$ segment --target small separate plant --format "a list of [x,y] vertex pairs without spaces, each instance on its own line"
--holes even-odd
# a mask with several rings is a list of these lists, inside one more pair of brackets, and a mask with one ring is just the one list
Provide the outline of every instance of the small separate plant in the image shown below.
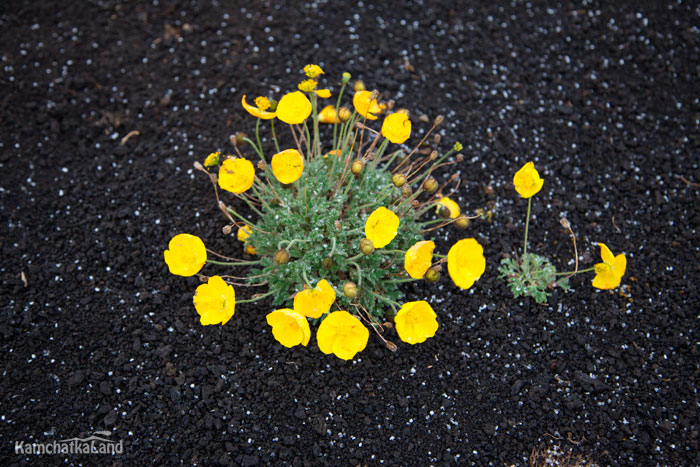
[[[207,174],[214,186],[219,206],[228,221],[223,233],[235,234],[252,260],[232,259],[207,250],[199,237],[183,233],[173,237],[164,256],[172,274],[186,276],[198,275],[207,282],[198,287],[193,300],[202,324],[225,324],[234,315],[235,305],[269,297],[278,308],[270,311],[266,318],[274,336],[284,347],[309,344],[312,326],[318,326],[316,337],[320,351],[348,360],[366,347],[370,327],[392,351],[397,346],[383,336],[385,329],[395,327],[400,340],[414,345],[434,336],[438,328],[437,314],[425,300],[402,303],[401,283],[420,280],[437,281],[444,263],[453,282],[461,289],[469,289],[486,270],[482,247],[474,238],[459,239],[445,255],[434,254],[435,243],[423,235],[451,224],[464,229],[470,222],[450,196],[461,184],[456,173],[441,183],[433,176],[436,170],[463,160],[460,142],[441,155],[438,150],[439,135],[429,145],[425,142],[444,119],[440,116],[412,150],[390,149],[390,144],[403,145],[411,136],[411,121],[405,109],[386,114],[380,129],[372,128],[371,123],[393,109],[393,103],[382,103],[378,91],[369,91],[356,82],[352,111],[340,104],[351,75],[344,73],[335,104],[320,108],[319,100],[332,97],[330,90],[317,88],[323,71],[316,64],[304,67],[305,77],[296,90],[283,95],[278,102],[260,95],[251,106],[243,95],[242,107],[256,119],[254,140],[242,135],[232,138],[237,155],[225,156],[215,152],[194,167]],[[249,275],[215,275],[208,277],[199,274],[205,263],[234,268],[253,266]],[[233,195],[259,217],[254,223],[219,197],[219,188]],[[267,286],[268,291],[237,301],[234,286]],[[271,158],[262,143],[260,132],[262,124],[269,121]],[[241,149],[247,143],[258,160],[254,163]],[[287,125],[282,135],[274,124],[279,121]],[[435,210],[438,218],[423,220],[425,215]],[[321,124],[333,125],[325,133],[320,128]],[[208,252],[221,259],[208,259]]]
[[571,234],[574,249],[575,261],[575,271],[558,273],[550,261],[544,257],[527,251],[527,243],[532,197],[540,191],[544,182],[532,162],[527,162],[515,175],[513,181],[515,189],[522,198],[528,199],[528,205],[525,228],[523,251],[522,257],[508,257],[502,260],[499,270],[499,278],[506,280],[514,297],[527,296],[534,298],[537,303],[545,303],[551,294],[549,291],[557,287],[564,289],[569,289],[568,281],[573,275],[593,271],[597,272],[592,285],[600,289],[611,289],[617,287],[625,273],[626,267],[626,258],[624,254],[614,256],[605,244],[599,243],[603,262],[585,270],[578,270],[578,255],[575,236],[568,220],[563,218],[559,221]]

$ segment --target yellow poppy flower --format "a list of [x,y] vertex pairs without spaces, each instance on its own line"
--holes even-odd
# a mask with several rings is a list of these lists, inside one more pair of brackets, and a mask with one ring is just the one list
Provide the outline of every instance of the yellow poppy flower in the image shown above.
[[449,211],[450,215],[449,214],[450,219],[456,219],[460,214],[460,210],[459,205],[448,197],[444,197],[438,201],[438,208],[441,206],[445,207]]
[[235,291],[233,287],[225,282],[220,276],[216,275],[209,278],[208,282],[197,287],[193,300],[196,310],[200,316],[200,321],[202,325],[218,324],[226,324],[234,314],[235,308]]
[[404,266],[410,277],[417,279],[422,278],[431,265],[433,252],[435,245],[433,241],[419,241],[406,251],[405,255]]
[[317,84],[316,80],[311,79],[307,79],[298,84],[298,88],[300,91],[307,92],[311,92],[316,88]]
[[299,124],[308,118],[312,110],[312,106],[306,95],[299,91],[295,91],[284,95],[280,100],[277,107],[277,116],[279,120],[289,124]]
[[242,105],[247,112],[256,117],[261,119],[268,120],[276,117],[276,112],[269,112],[266,110],[270,107],[270,103],[269,99],[263,97],[259,97],[255,99],[256,106],[252,106],[246,102],[246,97],[247,96],[243,95],[242,100]]
[[410,137],[411,131],[411,122],[408,117],[407,113],[399,111],[400,112],[393,113],[385,117],[381,130],[381,134],[391,142],[396,144],[400,144],[406,141]]
[[209,154],[206,158],[203,165],[206,167],[212,167],[216,165],[218,165],[220,158],[220,152],[216,152]]
[[331,91],[328,89],[319,89],[315,91],[316,95],[321,98],[330,98],[331,96]]
[[172,274],[186,277],[195,275],[200,271],[206,262],[207,256],[205,245],[199,237],[188,234],[178,234],[171,239],[169,243],[169,249],[164,251],[164,258],[169,270]]
[[307,64],[303,69],[303,70],[307,77],[312,78],[316,78],[320,75],[325,73],[324,72],[319,65],[312,64]]
[[318,118],[318,122],[327,124],[340,123],[340,121],[337,115],[334,105],[326,105],[319,113]]
[[319,348],[325,354],[334,354],[339,358],[346,360],[352,359],[355,355],[366,347],[369,335],[368,329],[363,325],[359,319],[346,311],[335,311],[327,316],[320,324],[317,333],[317,340]]
[[271,166],[274,176],[282,183],[287,184],[292,183],[298,179],[302,174],[304,167],[304,159],[297,149],[288,149],[274,155],[271,161]]
[[354,93],[353,104],[357,112],[364,117],[370,120],[376,120],[378,114],[382,111],[376,99],[372,99],[372,92],[365,90]]
[[257,253],[256,249],[252,246],[251,245],[246,243],[245,245],[244,252],[250,255],[256,255]]
[[302,290],[295,295],[294,300],[294,310],[309,318],[319,318],[323,315],[328,312],[331,306],[335,302],[336,296],[335,291],[327,280],[323,279],[317,283],[316,288]]
[[521,196],[521,197],[526,199],[531,197],[540,191],[543,185],[543,180],[539,175],[538,171],[535,168],[533,162],[527,162],[514,176],[513,182],[516,190]]
[[323,155],[323,158],[326,159],[330,156],[334,156],[337,158],[339,158],[340,157],[342,153],[340,149],[334,149]]
[[485,259],[483,255],[483,247],[473,238],[459,240],[451,247],[448,253],[448,272],[454,283],[462,289],[468,289],[478,280],[485,270]]
[[243,226],[237,230],[237,238],[240,242],[241,241],[245,242],[248,237],[252,234],[252,229],[249,225],[245,225]]
[[299,313],[290,309],[280,309],[269,313],[266,317],[267,322],[272,328],[272,333],[276,340],[286,347],[290,348],[300,344],[306,346],[309,342],[311,333],[307,319]]
[[616,288],[620,283],[626,271],[626,257],[623,253],[614,256],[610,249],[603,243],[597,243],[600,246],[602,262],[594,265],[596,275],[592,283],[593,287],[606,290]]
[[389,244],[395,237],[400,223],[399,217],[392,211],[384,207],[380,207],[371,213],[366,222],[365,227],[365,236],[372,241],[375,248],[382,248]]
[[413,345],[424,342],[425,340],[434,336],[439,326],[436,318],[436,314],[428,302],[424,301],[412,301],[404,304],[397,313],[394,318],[395,326],[399,338],[403,341]]
[[247,191],[252,185],[254,180],[255,170],[253,164],[246,159],[240,158],[226,159],[220,167],[218,181],[219,186],[223,189],[237,194]]

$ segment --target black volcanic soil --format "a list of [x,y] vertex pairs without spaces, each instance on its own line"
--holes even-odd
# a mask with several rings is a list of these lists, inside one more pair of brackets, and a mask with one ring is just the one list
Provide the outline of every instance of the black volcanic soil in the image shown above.
[[[430,465],[525,466],[533,448],[559,444],[604,466],[700,466],[698,440],[700,151],[700,12],[695,2],[472,2],[456,6],[441,1],[406,8],[401,2],[239,2],[155,1],[145,2],[89,1],[2,2],[0,9],[0,334],[1,338],[0,453],[1,465]],[[472,289],[459,292],[445,276],[438,284],[406,287],[410,298],[427,298],[439,314],[440,329],[433,339],[414,347],[399,342],[397,353],[388,352],[375,336],[352,363],[320,353],[313,338],[308,348],[283,349],[273,338],[264,318],[270,303],[240,304],[228,325],[201,327],[191,301],[198,279],[170,276],[162,254],[173,234],[196,233],[214,250],[236,255],[241,245],[221,234],[222,221],[207,181],[191,165],[213,150],[231,151],[229,134],[253,129],[252,119],[240,108],[240,95],[278,94],[294,88],[306,63],[322,64],[331,85],[346,70],[413,112],[415,140],[428,128],[418,117],[444,114],[443,149],[459,139],[464,145],[459,201],[468,212],[491,205],[494,218],[474,222],[467,232],[446,228],[435,238],[442,253],[461,236],[475,236],[485,247],[488,271]],[[530,249],[548,255],[562,268],[573,267],[571,243],[558,218],[566,216],[575,229],[584,266],[598,261],[596,241],[628,256],[628,271],[617,291],[597,291],[590,286],[591,274],[574,279],[572,292],[556,291],[547,306],[512,297],[495,272],[502,255],[520,248],[526,205],[511,188],[512,173],[532,159],[546,181],[534,202]],[[123,455],[34,456],[15,453],[15,444],[86,437],[102,429],[124,443]]]

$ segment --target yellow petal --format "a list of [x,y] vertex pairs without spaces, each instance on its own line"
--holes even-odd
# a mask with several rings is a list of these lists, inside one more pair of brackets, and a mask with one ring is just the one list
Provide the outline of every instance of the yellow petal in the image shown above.
[[306,346],[310,339],[310,328],[307,319],[293,310],[289,309],[281,309],[269,313],[266,318],[267,322],[272,328],[273,335],[277,341],[286,347],[290,348],[299,344]]
[[601,259],[606,263],[610,264],[611,266],[615,263],[615,258],[613,254],[609,248],[603,243],[599,242],[598,244],[600,248]]
[[220,276],[211,276],[206,284],[202,284],[197,287],[193,300],[196,310],[200,316],[200,321],[202,325],[217,324],[226,324],[234,314],[235,310],[235,291],[233,287],[225,282]]
[[531,197],[541,190],[543,184],[543,180],[539,175],[538,171],[535,168],[533,162],[527,162],[514,176],[513,182],[516,190],[522,197],[527,199]]
[[225,190],[238,194],[247,191],[252,185],[254,180],[255,170],[253,164],[246,159],[240,158],[226,159],[220,167],[218,181],[220,187]]
[[384,207],[378,207],[368,218],[365,225],[365,231],[366,237],[372,241],[375,248],[383,248],[393,240],[397,233],[400,223],[400,219],[395,213]]
[[328,89],[320,89],[315,91],[317,96],[321,98],[330,98],[331,96],[331,91]]
[[422,343],[429,338],[433,337],[439,326],[436,319],[436,314],[430,305],[425,301],[413,301],[403,305],[394,318],[396,331],[402,341],[412,344]]
[[268,120],[276,117],[276,112],[269,112],[262,110],[255,106],[250,105],[246,101],[246,97],[247,96],[243,95],[242,100],[242,105],[247,112],[256,117],[261,119]]
[[410,137],[411,131],[411,122],[406,114],[402,112],[397,112],[389,115],[384,119],[381,130],[381,134],[391,142],[396,144],[400,144],[406,141]]
[[178,234],[171,239],[169,243],[169,249],[164,251],[164,258],[169,270],[173,274],[187,277],[197,274],[202,268],[206,262],[207,256],[205,245],[199,237],[188,234]]
[[458,204],[454,201],[448,197],[443,197],[438,203],[438,204],[447,208],[450,214],[449,217],[453,219],[457,218],[460,214],[460,209]]
[[321,111],[318,116],[318,121],[321,123],[327,124],[340,123],[335,108],[335,106],[331,105],[326,105]]
[[364,117],[370,120],[376,120],[378,114],[382,111],[376,100],[371,98],[372,92],[365,90],[354,93],[353,104],[357,112]]
[[434,241],[419,241],[405,252],[404,266],[410,277],[417,279],[422,278],[432,263],[432,257],[435,246]]
[[469,289],[481,276],[485,270],[485,259],[483,255],[483,247],[473,238],[459,240],[451,247],[448,253],[448,272],[454,283],[462,289]]
[[240,241],[245,241],[252,233],[252,228],[248,225],[244,225],[238,229],[237,232],[237,239]]
[[271,161],[271,165],[273,173],[280,182],[286,184],[292,183],[298,179],[302,174],[304,167],[304,157],[295,149],[288,149],[274,155]]
[[280,100],[277,107],[277,117],[282,121],[289,124],[299,124],[308,118],[312,110],[312,105],[306,96],[301,91],[293,91],[283,96]]

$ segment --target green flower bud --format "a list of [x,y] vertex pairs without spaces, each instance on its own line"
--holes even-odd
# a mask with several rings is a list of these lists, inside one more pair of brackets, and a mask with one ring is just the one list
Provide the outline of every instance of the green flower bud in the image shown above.
[[351,78],[351,74],[349,72],[346,72],[342,73],[342,82],[343,84],[347,84]]
[[458,217],[455,223],[456,227],[460,229],[465,229],[469,226],[470,222],[470,221],[466,216],[462,215],[463,216]]
[[331,257],[327,257],[323,259],[322,263],[322,267],[326,269],[328,269],[332,267],[334,263],[332,258]]
[[424,278],[429,282],[435,282],[439,279],[440,275],[440,274],[436,269],[432,268],[431,268],[426,271]]
[[281,249],[276,252],[274,256],[274,260],[276,264],[281,265],[285,264],[289,261],[290,257],[290,256],[289,252],[285,249]]
[[406,177],[402,174],[398,173],[392,176],[392,182],[396,187],[400,188],[404,185],[406,181]]
[[364,162],[357,160],[352,163],[351,167],[351,171],[354,175],[359,176],[362,172],[364,168]]
[[423,189],[428,193],[434,193],[438,188],[438,182],[432,177],[428,177],[423,184]]
[[354,282],[348,281],[344,283],[343,288],[343,292],[346,297],[352,299],[356,298],[358,293],[357,285]]
[[371,240],[367,238],[363,238],[360,243],[360,248],[362,252],[364,255],[368,255],[374,252],[375,250],[374,244],[373,244],[372,240]]

